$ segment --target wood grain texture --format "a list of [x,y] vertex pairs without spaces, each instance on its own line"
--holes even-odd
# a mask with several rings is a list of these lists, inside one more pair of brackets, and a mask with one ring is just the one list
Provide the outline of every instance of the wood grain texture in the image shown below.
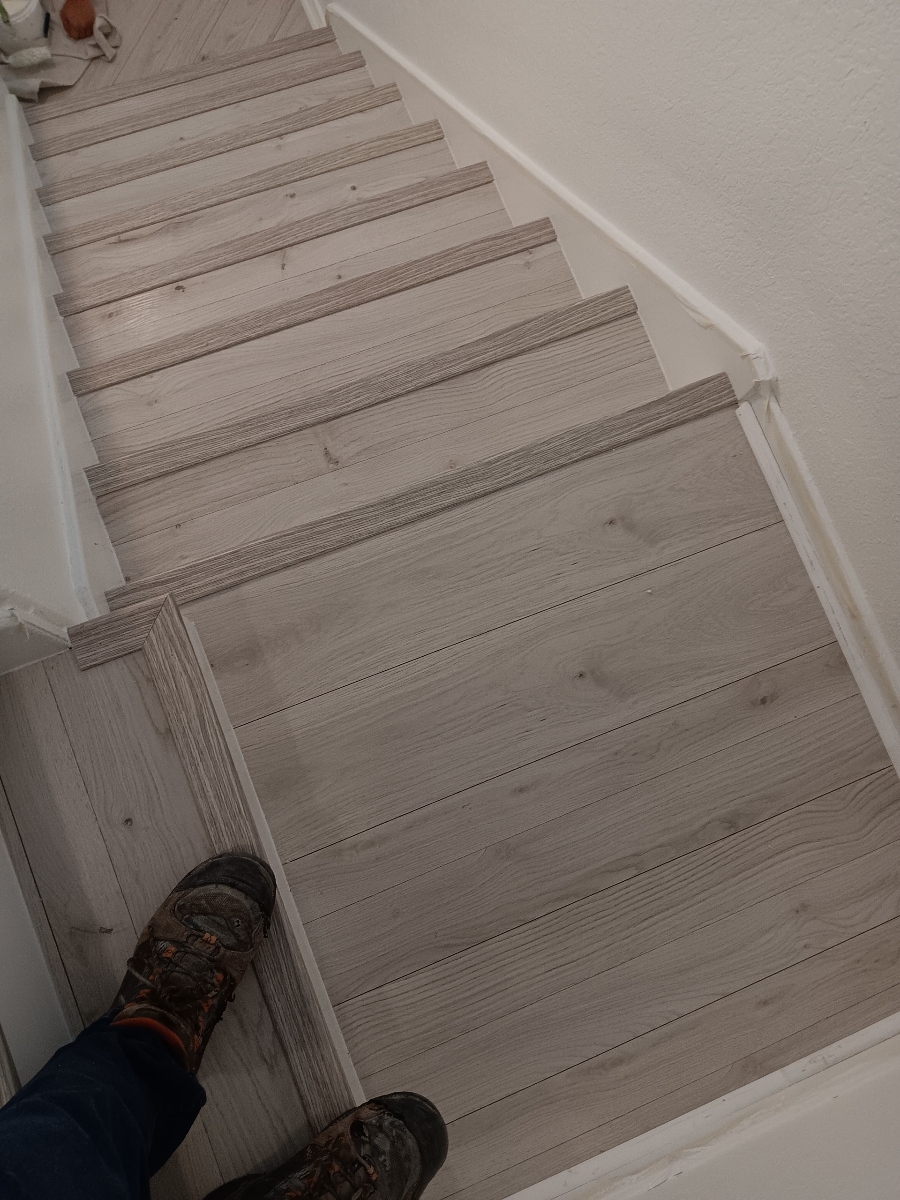
[[[99,93],[61,97],[56,103],[33,105],[25,111],[30,125],[34,126],[51,120],[148,93],[264,61],[334,43],[334,33],[329,27],[296,34],[158,74],[120,84],[111,84]],[[35,130],[36,141],[40,140],[42,131]]]
[[629,289],[623,288],[506,328],[420,360],[415,360],[312,397],[276,403],[250,417],[165,443],[144,452],[88,468],[87,475],[97,497],[286,435],[341,416],[393,400],[417,390],[442,382],[634,314],[636,309]]
[[[189,187],[177,193],[134,206],[121,205],[99,218],[73,223],[46,236],[45,241],[49,251],[55,254],[177,218],[237,199],[380,156],[384,152],[378,138],[369,138],[251,172],[207,186]],[[393,84],[354,95],[320,106],[317,120],[309,129],[399,104],[399,93]]]
[[[510,770],[833,641],[831,631],[784,527],[779,523],[523,619],[237,728],[240,741],[275,840],[285,859],[313,851]],[[333,771],[336,752],[342,769]]]
[[[287,863],[287,876],[300,898],[306,920],[324,916],[527,831],[582,807],[643,785],[652,790],[654,780],[776,728],[854,697],[855,682],[836,643],[809,653],[542,758]],[[219,640],[207,638],[211,650],[222,649],[217,673],[228,678],[227,646],[220,630]],[[379,1006],[383,1020],[400,1007],[399,998],[388,999],[388,987]],[[566,789],[559,788],[557,780],[566,779]],[[465,974],[461,957],[459,976]]]
[[555,244],[407,292],[275,335],[261,343],[251,343],[162,372],[161,377],[141,378],[80,400],[97,455],[103,460],[242,417],[303,395],[314,394],[449,348],[511,324],[575,302],[580,297],[566,262]]
[[300,0],[291,0],[288,12],[275,34],[276,38],[285,38],[310,29],[310,22]]
[[[462,1045],[461,1039],[690,932],[892,840],[897,785],[861,700],[855,696],[800,719],[793,741],[791,727],[779,726],[649,782],[636,788],[585,805],[582,843],[575,853],[571,880],[556,851],[577,825],[577,810],[488,848],[484,859],[508,881],[515,895],[507,900],[498,877],[490,882],[456,930],[455,951],[446,950],[451,919],[435,925],[436,954],[421,944],[407,948],[402,930],[392,931],[388,940],[403,948],[404,964],[386,966],[385,956],[377,973],[395,978],[342,1002],[337,1011],[364,1076],[376,1074],[445,1046]],[[431,882],[452,890],[433,894],[454,905],[453,879],[478,874],[468,855],[431,876]],[[308,927],[317,940],[339,932],[358,905]],[[386,892],[367,900],[373,905],[373,938],[380,939]],[[424,888],[428,874],[392,891],[398,901]],[[531,856],[543,833],[547,840],[547,871]],[[596,833],[601,811],[610,821],[610,848]],[[820,750],[825,760],[805,779],[800,764],[809,765]],[[503,909],[494,921],[485,911],[498,895]],[[772,747],[771,771],[753,756]],[[337,995],[358,989],[345,974]],[[421,930],[429,928],[433,904],[421,913]],[[530,871],[538,893],[531,897],[523,884]],[[664,807],[664,798],[686,805],[683,812]],[[745,780],[732,772],[753,764]],[[474,929],[479,921],[487,931],[480,942]],[[570,779],[560,772],[557,786],[567,788]],[[597,863],[585,861],[590,849]],[[501,866],[504,849],[510,862]]]
[[[492,176],[486,164],[476,164],[461,170],[384,193],[349,207],[330,212],[319,213],[304,219],[251,234],[220,246],[203,250],[192,256],[168,263],[155,264],[145,269],[104,280],[62,293],[57,299],[57,307],[64,317],[104,304],[292,246],[491,183]],[[442,137],[439,126],[416,127],[422,141],[404,138],[405,147],[437,140]]]
[[203,43],[203,55],[210,59],[234,53],[235,49],[247,44],[250,40],[272,44],[271,39],[277,36],[276,32],[293,6],[293,0],[227,0],[224,9],[209,35]]
[[[241,724],[569,600],[779,520],[777,512],[732,414],[723,412],[484,498],[430,519],[196,602],[190,611],[205,637],[233,721]],[[516,409],[500,415],[514,426]]]
[[114,609],[169,591],[182,603],[225,589],[248,579],[283,568],[447,510],[458,505],[687,422],[736,403],[726,375],[714,377],[622,414],[565,432],[547,440],[501,455],[351,511],[331,516],[196,563],[186,568],[117,588],[107,595]]
[[73,652],[80,668],[84,670],[125,654],[133,652],[142,648],[166,600],[165,593],[161,594],[147,601],[130,607],[116,614],[106,614],[71,627],[67,630]]
[[83,395],[197,358],[353,307],[361,305],[555,241],[555,232],[549,220],[540,220],[470,244],[339,284],[289,304],[276,305],[181,337],[168,338],[148,349],[122,355],[103,364],[68,372],[68,377],[76,395]]
[[82,128],[55,135],[51,132],[32,146],[32,156],[37,161],[98,142],[121,138],[129,134],[158,125],[329,76],[362,68],[366,65],[361,54],[352,53],[309,63],[302,54],[277,57],[271,70],[261,71],[254,63],[167,89],[158,96],[142,97],[103,104],[101,121],[85,120]]
[[[83,1020],[54,934],[4,788],[0,777],[0,834],[6,845],[20,889],[53,983],[69,1033],[74,1036],[83,1027]],[[6,752],[0,747],[0,758]]]
[[136,930],[47,678],[45,664],[41,662],[0,677],[0,737],[3,745],[2,782],[68,978],[72,987],[83,1024],[106,1012],[120,982],[123,966],[135,943]]
[[[161,701],[170,719],[174,739],[215,850],[240,845],[265,853],[246,806],[240,779],[182,621],[175,605],[168,599],[143,648]],[[320,1128],[353,1103],[353,1093],[331,1038],[315,992],[282,912],[270,931],[269,953],[259,958],[256,969],[270,1002],[271,1010],[312,1127]]]
[[[726,916],[714,913],[712,921],[555,994],[366,1079],[370,1094],[384,1094],[402,1085],[432,1097],[447,1120],[453,1120],[605,1052],[790,967],[853,936],[900,915],[900,893],[890,877],[899,844],[891,840],[858,857],[853,843],[834,852],[837,863],[776,894],[767,893],[767,871],[759,867],[762,896]],[[888,807],[895,807],[900,796],[895,774]],[[777,840],[770,849],[774,858],[783,852]]]
[[[834,1015],[848,1011],[845,1035],[864,1026],[853,1022],[853,1005],[861,1015],[872,1007],[861,1002],[894,987],[900,962],[900,923],[896,919],[861,934],[792,967],[517,1094],[450,1124],[451,1151],[446,1165],[431,1186],[437,1200],[453,1195],[468,1200],[495,1200],[666,1121],[736,1087],[735,1077],[745,1083],[794,1062],[800,1031],[831,1027]],[[828,1043],[815,1041],[811,1050]]]

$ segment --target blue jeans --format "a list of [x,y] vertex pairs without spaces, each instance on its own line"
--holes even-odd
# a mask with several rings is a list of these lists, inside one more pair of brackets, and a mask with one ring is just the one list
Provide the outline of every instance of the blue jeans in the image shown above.
[[149,1200],[149,1179],[181,1144],[207,1097],[198,1080],[178,1063],[161,1038],[146,1028],[113,1028],[107,1015],[87,1027],[73,1042],[59,1050],[47,1064],[0,1112],[0,1198],[11,1200]]

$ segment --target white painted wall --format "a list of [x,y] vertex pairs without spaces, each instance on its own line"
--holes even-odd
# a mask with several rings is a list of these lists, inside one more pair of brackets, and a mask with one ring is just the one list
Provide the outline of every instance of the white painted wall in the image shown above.
[[879,0],[694,0],[617,3],[606,0],[455,0],[340,0],[333,8],[359,20],[584,202],[686,280],[769,347],[778,374],[783,410],[891,648],[900,657],[900,342],[896,330],[900,313],[900,8]]

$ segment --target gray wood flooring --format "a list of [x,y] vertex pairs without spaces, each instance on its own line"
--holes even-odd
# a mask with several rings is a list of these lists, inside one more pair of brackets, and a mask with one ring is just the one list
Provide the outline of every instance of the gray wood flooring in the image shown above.
[[[433,1096],[450,1122],[451,1155],[426,1200],[500,1200],[889,1015],[900,1005],[900,785],[734,412],[736,398],[724,376],[670,392],[628,289],[583,301],[548,221],[513,227],[485,165],[458,167],[436,123],[414,124],[393,84],[376,88],[362,62],[308,27],[297,0],[110,0],[127,36],[116,63],[95,63],[72,94],[43,102],[32,123],[63,313],[80,365],[71,376],[99,461],[87,471],[127,580],[107,596],[114,612],[73,632],[74,653],[31,668],[0,681],[0,731],[15,747],[0,769],[9,804],[0,821],[17,833],[78,1020],[100,1011],[150,901],[208,842],[216,811],[214,772],[189,801],[185,768],[195,749],[152,705],[171,668],[159,621],[181,629],[172,595],[197,627],[309,943],[308,974],[335,1048],[345,1045],[367,1093],[410,1087]],[[303,1052],[273,997],[287,986],[261,974],[209,1063],[210,1108],[164,1187],[197,1195],[247,1160],[270,1162],[328,1112],[302,1099]]]

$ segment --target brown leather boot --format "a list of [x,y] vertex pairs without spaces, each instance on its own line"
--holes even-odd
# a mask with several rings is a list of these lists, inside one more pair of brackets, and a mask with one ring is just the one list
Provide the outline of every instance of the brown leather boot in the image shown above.
[[250,854],[224,853],[197,865],[173,890],[152,917],[140,937],[113,1006],[113,1024],[151,1028],[161,1035],[192,1073],[197,1071],[207,1042],[268,929],[276,894],[274,875],[268,865]]
[[436,1107],[424,1097],[406,1091],[375,1098],[348,1112],[333,1122],[306,1148],[270,1173],[245,1177],[229,1182],[209,1194],[205,1200],[417,1200],[446,1159],[448,1144],[446,1127]]

